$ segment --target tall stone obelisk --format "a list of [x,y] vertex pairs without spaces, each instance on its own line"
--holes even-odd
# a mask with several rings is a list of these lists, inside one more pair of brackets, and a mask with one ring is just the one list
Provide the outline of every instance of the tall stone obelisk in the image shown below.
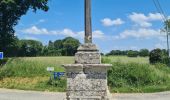
[[113,66],[110,64],[101,64],[101,56],[95,44],[92,44],[92,36],[91,17],[91,0],[85,0],[85,44],[80,45],[79,49],[78,47],[78,51],[75,55],[75,64],[70,64],[62,65],[65,67],[67,75],[67,88],[66,99],[69,100],[112,100],[110,99],[109,98],[109,93],[107,85],[107,71],[110,66]]

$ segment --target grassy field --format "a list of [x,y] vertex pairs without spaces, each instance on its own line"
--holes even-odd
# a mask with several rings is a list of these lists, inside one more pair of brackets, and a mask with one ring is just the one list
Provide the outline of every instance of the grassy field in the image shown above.
[[120,56],[110,56],[108,57],[102,57],[105,58],[110,59],[111,62],[116,62],[129,63],[142,63],[149,64],[149,58],[147,57],[134,57]]
[[[108,77],[109,86],[111,91],[114,92],[152,92],[170,90],[170,68],[164,65],[160,64],[154,65],[150,65],[147,57],[145,58],[140,57],[136,58],[131,58],[123,56],[111,56],[109,57],[102,57],[103,64],[104,63],[109,63],[113,64],[112,68],[109,70]],[[10,58],[9,60],[5,65],[0,67],[0,88],[20,89],[25,90],[49,91],[59,91],[64,92],[66,88],[66,79],[64,78],[60,79],[62,80],[57,80],[49,81],[50,73],[46,71],[47,66],[48,67],[54,67],[57,72],[64,72],[64,68],[60,66],[63,64],[70,64],[74,63],[74,57],[27,57],[25,58]]]

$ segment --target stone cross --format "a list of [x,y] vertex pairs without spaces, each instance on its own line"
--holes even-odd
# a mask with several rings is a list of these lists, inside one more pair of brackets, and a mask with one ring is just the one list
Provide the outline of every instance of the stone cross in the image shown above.
[[75,64],[67,64],[63,65],[66,70],[67,80],[67,87],[66,100],[111,100],[110,98],[110,94],[107,85],[107,70],[113,65],[109,64],[102,64],[101,61],[101,57],[100,53],[95,44],[92,44],[92,36],[91,17],[91,0],[85,0],[85,44],[80,45],[78,49],[77,48],[77,52],[75,55]]
[[85,43],[92,43],[92,33],[91,20],[91,0],[85,0]]

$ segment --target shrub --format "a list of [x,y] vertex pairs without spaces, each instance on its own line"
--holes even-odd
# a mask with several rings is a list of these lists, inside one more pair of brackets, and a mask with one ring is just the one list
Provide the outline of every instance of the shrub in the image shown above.
[[162,51],[159,49],[155,49],[151,51],[149,55],[149,60],[151,64],[160,63],[162,60]]
[[2,59],[0,59],[0,66],[5,65],[3,64],[7,64],[5,63],[9,60],[6,58]]
[[129,52],[128,50],[127,56],[130,57],[137,57],[138,55],[138,51],[134,51],[130,50]]
[[55,79],[57,80],[53,79],[48,81],[48,85],[51,85],[55,87],[65,88],[66,84],[66,79],[64,78],[60,78],[62,79]]

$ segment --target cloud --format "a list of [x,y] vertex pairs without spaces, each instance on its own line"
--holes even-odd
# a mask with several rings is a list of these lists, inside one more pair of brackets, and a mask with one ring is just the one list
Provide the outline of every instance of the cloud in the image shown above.
[[113,20],[109,18],[105,18],[102,20],[101,21],[104,26],[117,26],[121,25],[125,23],[122,19],[118,18],[114,20]]
[[151,27],[152,25],[153,24],[149,22],[154,21],[161,21],[162,19],[162,15],[159,13],[150,13],[147,15],[146,15],[142,13],[134,13],[136,12],[133,13],[127,17],[131,18],[129,19],[138,25],[142,27]]
[[44,28],[40,29],[35,26],[31,26],[33,27],[26,29],[20,31],[24,33],[25,33],[38,35],[41,34],[49,34],[48,30]]
[[38,38],[30,36],[25,36],[24,39],[29,40],[40,40]]
[[[66,28],[62,30],[48,30],[45,28],[39,28],[36,26],[32,26],[32,27],[25,29],[21,30],[21,32],[26,34],[41,35],[58,35],[69,36],[73,37],[82,38],[84,37],[84,31],[74,32],[73,30]],[[93,36],[93,38],[102,39],[106,36],[105,35],[101,30],[96,30],[92,32]]]
[[135,38],[143,38],[147,39],[145,38],[155,37],[160,35],[160,30],[157,30],[145,28],[138,28],[140,29],[132,30],[126,30],[121,33],[117,36],[115,36],[115,38],[120,39],[125,39],[130,37]]

